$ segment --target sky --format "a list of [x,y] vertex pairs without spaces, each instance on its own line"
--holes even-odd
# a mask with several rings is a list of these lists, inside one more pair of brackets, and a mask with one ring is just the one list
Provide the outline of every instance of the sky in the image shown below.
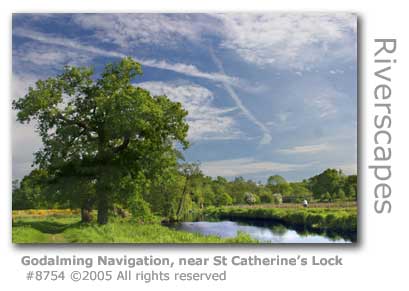
[[[147,89],[154,95],[167,95],[171,100],[181,102],[189,114],[187,118],[190,127],[188,136],[191,146],[183,153],[187,161],[200,163],[201,170],[208,176],[223,176],[231,180],[237,176],[263,182],[270,176],[278,174],[290,181],[298,181],[318,174],[328,168],[342,169],[346,174],[357,174],[357,15],[346,13],[292,13],[168,14],[14,14],[12,37],[13,73],[12,83],[13,99],[24,96],[29,86],[39,79],[45,79],[60,73],[64,65],[81,66],[93,66],[98,77],[105,64],[115,62],[126,56],[131,56],[142,65],[143,75],[134,79],[134,85]],[[34,124],[18,124],[13,112],[12,143],[13,148],[12,169],[13,179],[20,179],[32,170],[33,153],[42,147]]]

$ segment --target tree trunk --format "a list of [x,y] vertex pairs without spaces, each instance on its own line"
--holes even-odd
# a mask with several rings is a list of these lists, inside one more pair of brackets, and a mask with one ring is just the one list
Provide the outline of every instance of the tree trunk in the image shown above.
[[92,221],[92,217],[91,210],[87,208],[81,208],[81,222],[84,223],[88,223]]
[[98,224],[103,225],[108,223],[108,201],[106,193],[99,193],[98,198],[98,216],[97,221],[98,219]]
[[183,206],[185,199],[188,181],[188,177],[186,177],[186,178],[183,190],[182,196],[179,202],[179,205],[177,213],[177,218],[179,219],[182,213],[183,207]]
[[106,177],[100,177],[99,181],[97,181],[96,189],[97,199],[97,203],[98,213],[97,220],[98,224],[103,225],[108,223],[108,213],[109,209],[108,194],[108,190],[106,186],[105,184],[104,186],[104,178]]
[[93,219],[91,211],[92,211],[92,203],[90,199],[87,199],[83,204],[81,210],[81,222],[84,223],[88,223],[92,221]]
[[104,225],[108,223],[109,199],[108,201],[109,190],[109,186],[106,184],[110,182],[109,181],[106,167],[104,166],[108,164],[107,153],[105,147],[105,139],[104,130],[103,126],[99,130],[98,134],[99,136],[98,149],[97,160],[99,161],[98,174],[99,174],[96,182],[96,186],[97,206],[98,212],[97,217],[97,221],[99,225]]

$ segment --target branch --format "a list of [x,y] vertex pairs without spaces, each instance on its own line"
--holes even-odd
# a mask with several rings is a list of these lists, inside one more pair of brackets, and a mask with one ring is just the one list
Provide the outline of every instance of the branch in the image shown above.
[[130,141],[130,137],[128,135],[124,136],[124,138],[123,143],[119,146],[114,148],[113,151],[115,153],[119,153],[126,149],[128,146]]
[[76,125],[84,129],[85,130],[90,130],[89,126],[84,122],[82,121],[77,120],[73,120],[69,119],[62,114],[60,112],[57,117],[61,120],[67,123],[71,124]]
[[60,112],[57,117],[58,118],[63,121],[71,125],[76,125],[81,128],[83,129],[80,133],[78,137],[84,134],[88,137],[89,140],[94,140],[97,138],[93,137],[92,136],[90,132],[93,130],[84,122],[79,120],[75,120],[69,119],[62,114]]

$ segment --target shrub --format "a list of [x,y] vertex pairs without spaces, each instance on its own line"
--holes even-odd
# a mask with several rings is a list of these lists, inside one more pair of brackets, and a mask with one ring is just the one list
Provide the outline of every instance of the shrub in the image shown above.
[[276,193],[272,195],[273,197],[273,202],[276,204],[282,204],[283,200],[283,198],[281,194],[277,193]]
[[301,211],[297,211],[297,212],[290,213],[288,217],[290,222],[293,224],[300,225],[305,225],[306,223],[306,217],[307,217],[306,213]]
[[273,201],[273,195],[270,193],[263,193],[259,194],[259,196],[261,203],[272,203]]
[[330,202],[332,199],[331,194],[328,192],[324,193],[321,197],[320,200],[324,202]]
[[221,192],[223,193],[218,194],[215,199],[216,205],[217,206],[228,205],[232,205],[233,203],[233,199],[230,195],[225,192]]
[[337,193],[337,198],[341,200],[345,200],[346,199],[346,195],[344,191],[340,188]]
[[326,227],[331,228],[334,226],[336,226],[336,223],[337,219],[335,215],[331,213],[329,214],[325,217],[325,221]]
[[130,211],[132,214],[132,220],[133,220],[140,223],[149,223],[154,222],[155,218],[151,211],[149,204],[143,198],[138,195],[130,204]]
[[307,225],[309,225],[313,227],[317,227],[320,228],[324,225],[325,221],[325,219],[323,215],[321,214],[314,214],[312,213],[307,215],[306,221]]
[[245,202],[250,205],[255,204],[257,201],[257,197],[253,194],[248,192],[246,193],[245,194]]

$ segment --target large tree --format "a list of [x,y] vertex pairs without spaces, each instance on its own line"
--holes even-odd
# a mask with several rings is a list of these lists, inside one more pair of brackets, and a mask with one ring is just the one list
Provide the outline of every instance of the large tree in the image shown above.
[[325,171],[309,179],[309,186],[311,189],[315,198],[320,199],[323,195],[327,197],[327,193],[330,194],[337,193],[338,189],[342,186],[345,176],[340,170],[332,169],[326,169]]
[[133,79],[142,73],[141,65],[130,58],[124,58],[119,62],[107,65],[99,78],[94,78],[93,68],[75,67],[66,66],[60,75],[36,82],[35,86],[30,88],[25,96],[13,102],[13,107],[17,111],[17,120],[23,123],[34,120],[44,146],[35,155],[34,163],[38,168],[46,170],[55,181],[70,179],[77,177],[84,183],[84,178],[95,190],[95,197],[98,210],[98,223],[105,225],[108,221],[108,212],[118,195],[118,184],[128,181],[138,189],[144,189],[133,182],[135,177],[142,177],[149,179],[155,176],[155,171],[162,171],[164,165],[173,165],[176,158],[175,145],[178,143],[185,148],[189,145],[187,139],[188,125],[185,120],[187,113],[180,103],[170,101],[166,96],[152,97],[148,91],[132,84]]
[[288,183],[287,182],[284,177],[283,177],[279,175],[273,175],[275,176],[270,176],[267,180],[267,184],[270,186],[276,186],[284,184]]

